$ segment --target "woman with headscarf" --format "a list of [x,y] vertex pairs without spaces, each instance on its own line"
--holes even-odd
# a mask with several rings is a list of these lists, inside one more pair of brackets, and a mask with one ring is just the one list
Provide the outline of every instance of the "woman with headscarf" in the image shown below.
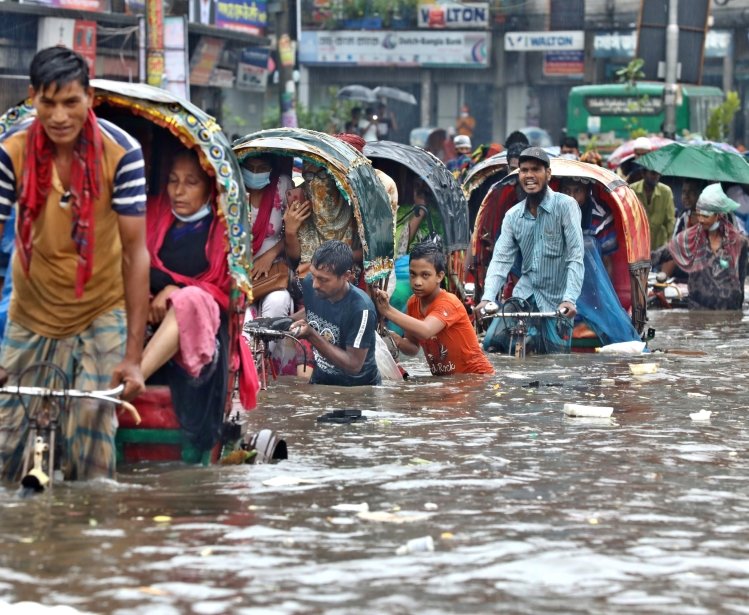
[[741,310],[744,299],[744,283],[746,275],[747,254],[748,248],[746,239],[729,220],[729,214],[738,209],[738,203],[727,197],[719,184],[711,184],[702,191],[696,205],[698,223],[677,235],[663,248],[655,252],[652,259],[653,266],[664,265],[663,270],[667,270],[670,260],[688,273],[688,304],[691,309]]
[[[293,302],[288,289],[288,268],[286,264],[285,241],[283,230],[283,217],[287,207],[287,191],[294,187],[291,177],[281,169],[282,159],[272,155],[246,157],[241,163],[241,172],[248,196],[252,234],[252,244],[253,260],[252,277],[254,289],[262,289],[262,281],[281,278],[280,285],[286,277],[285,287],[274,290],[264,290],[254,292],[255,302],[248,307],[245,320],[252,320],[256,318],[281,318],[289,316],[293,311]],[[289,340],[270,343],[270,352],[276,374],[296,374],[294,343]]]
[[[231,282],[226,259],[228,248],[225,222],[216,212],[215,181],[204,171],[195,150],[182,150],[173,158],[164,194],[149,200],[147,214],[147,245],[151,260],[150,283],[149,326],[153,333],[144,350],[141,367],[145,379],[159,371],[170,387],[174,407],[182,427],[198,449],[207,450],[218,441],[228,388],[229,354],[228,317]],[[254,405],[254,391],[244,389],[240,390],[245,408]],[[254,365],[243,363],[242,368],[250,371],[254,373]]]
[[350,246],[354,253],[354,262],[361,266],[362,259],[362,250],[356,235],[353,209],[341,193],[332,174],[326,168],[305,160],[302,168],[303,186],[306,198],[303,203],[291,202],[284,218],[286,248],[287,256],[292,263],[297,264],[297,270],[300,280],[306,275],[315,250],[327,240],[339,240]]

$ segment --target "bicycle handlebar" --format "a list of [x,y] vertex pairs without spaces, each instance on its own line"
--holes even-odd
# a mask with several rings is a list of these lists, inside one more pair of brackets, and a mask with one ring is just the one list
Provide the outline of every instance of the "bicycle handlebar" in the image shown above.
[[69,397],[95,399],[101,401],[106,401],[121,406],[131,414],[138,425],[141,421],[141,418],[135,407],[128,402],[117,397],[124,391],[125,385],[121,384],[116,387],[110,389],[95,391],[84,391],[73,389],[52,389],[47,387],[25,386],[8,386],[0,387],[0,394],[15,395],[24,395],[42,397],[60,397],[65,398]]

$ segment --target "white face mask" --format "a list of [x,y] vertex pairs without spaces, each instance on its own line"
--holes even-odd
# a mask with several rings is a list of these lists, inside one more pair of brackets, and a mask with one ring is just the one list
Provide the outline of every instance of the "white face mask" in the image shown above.
[[721,221],[717,220],[708,228],[708,231],[714,231],[718,230]]
[[242,177],[246,186],[250,189],[257,190],[265,188],[266,186],[270,184],[270,171],[261,173],[253,172],[245,168],[241,168]]
[[210,200],[203,205],[195,212],[188,216],[184,216],[179,214],[172,209],[173,215],[180,221],[185,223],[189,223],[198,221],[208,216],[211,212],[211,204]]

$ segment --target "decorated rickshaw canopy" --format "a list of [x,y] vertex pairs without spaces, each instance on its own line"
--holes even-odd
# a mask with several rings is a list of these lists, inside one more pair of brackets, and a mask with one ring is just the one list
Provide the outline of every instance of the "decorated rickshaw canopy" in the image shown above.
[[467,201],[458,183],[442,162],[432,154],[423,149],[414,146],[388,141],[368,142],[364,148],[364,154],[373,161],[384,160],[395,162],[407,168],[423,181],[431,192],[444,224],[445,236],[445,251],[450,252],[467,249],[470,242],[470,233]]
[[[638,198],[625,181],[615,173],[599,166],[574,160],[559,158],[550,158],[552,181],[561,178],[578,178],[589,182],[594,181],[605,194],[607,204],[617,209],[621,217],[626,247],[628,264],[650,260],[650,241],[649,224],[646,213]],[[505,192],[514,194],[519,172],[515,170],[500,181],[498,185]],[[511,204],[518,202],[516,197]],[[489,194],[485,200],[489,201]]]
[[324,167],[331,173],[339,190],[353,210],[363,250],[366,282],[371,283],[388,276],[393,266],[394,240],[394,222],[388,195],[369,160],[363,155],[344,142],[325,133],[297,128],[276,128],[253,133],[234,141],[233,148],[239,162],[248,157],[269,154],[299,158]]
[[462,184],[463,190],[467,197],[470,197],[471,193],[486,180],[507,170],[507,152],[503,151],[481,161],[469,169]]

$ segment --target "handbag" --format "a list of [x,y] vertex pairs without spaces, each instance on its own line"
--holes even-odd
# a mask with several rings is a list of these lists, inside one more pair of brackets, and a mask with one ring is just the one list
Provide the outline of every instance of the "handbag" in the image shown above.
[[273,263],[266,276],[253,281],[252,285],[253,297],[253,301],[256,302],[262,299],[271,292],[279,290],[287,290],[289,283],[289,268],[286,262],[282,261],[278,261]]

